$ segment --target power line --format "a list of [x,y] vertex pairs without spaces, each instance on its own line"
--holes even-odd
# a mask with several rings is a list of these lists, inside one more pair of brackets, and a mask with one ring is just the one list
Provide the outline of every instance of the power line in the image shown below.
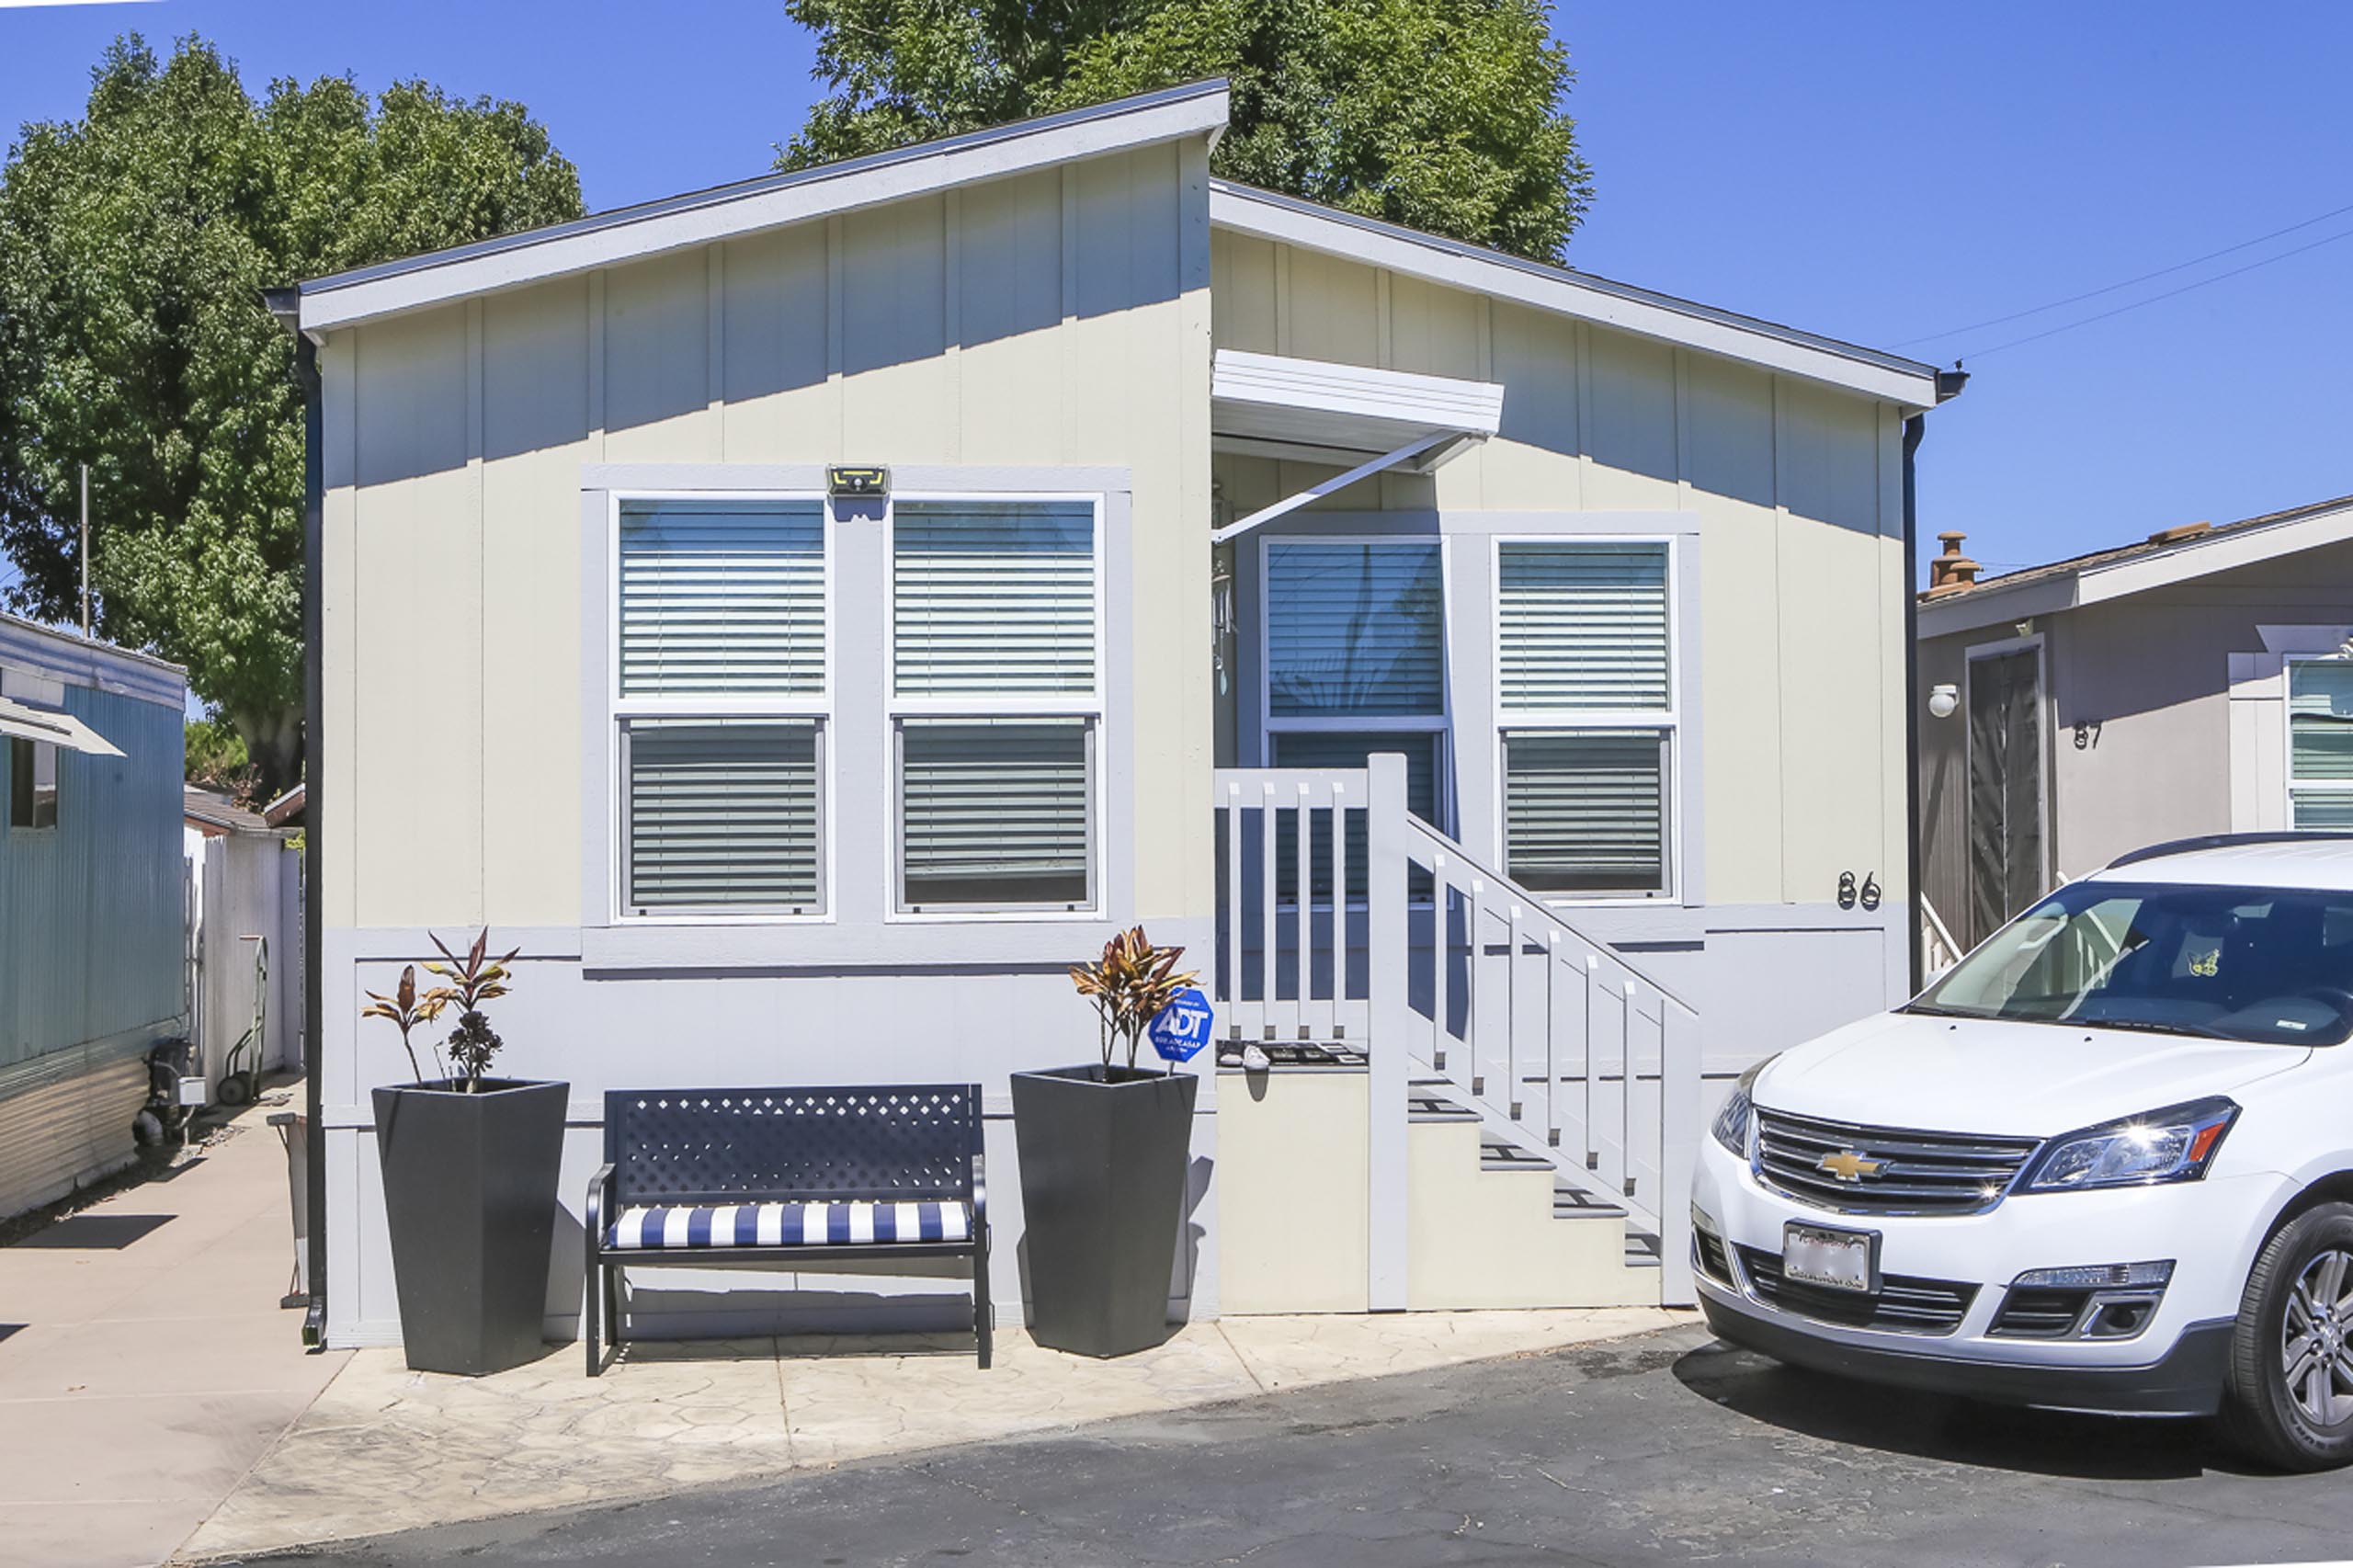
[[2281,253],[2138,301],[2025,336],[1970,353],[1961,358],[1981,358],[1991,354],[2034,342],[2120,315],[2230,278],[2353,236],[2353,229],[2347,229]]
[[1900,348],[2000,325],[2096,298],[2162,278],[2271,241],[2353,211],[2353,204],[2347,205],[2241,243],[2129,279],[2026,310],[1901,342],[1892,347]]

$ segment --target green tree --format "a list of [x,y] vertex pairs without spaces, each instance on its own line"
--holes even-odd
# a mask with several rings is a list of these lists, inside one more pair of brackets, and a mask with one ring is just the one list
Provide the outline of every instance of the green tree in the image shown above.
[[791,169],[1215,75],[1232,84],[1231,124],[1212,156],[1215,173],[1343,209],[1543,260],[1557,260],[1591,199],[1591,177],[1563,105],[1573,79],[1565,49],[1550,39],[1551,0],[786,0],[787,13],[818,35],[817,74],[832,90],[779,156],[778,167]]
[[97,67],[82,120],[25,125],[0,175],[0,542],[23,574],[6,596],[9,608],[54,620],[78,617],[77,464],[89,464],[97,631],[187,665],[193,690],[235,728],[269,793],[298,777],[301,757],[302,409],[291,375],[293,342],[260,304],[264,288],[579,215],[578,175],[519,104],[454,98],[422,82],[401,83],[372,99],[347,77],[276,81],[257,103],[212,45],[190,37],[165,62],[131,34],[115,42]]

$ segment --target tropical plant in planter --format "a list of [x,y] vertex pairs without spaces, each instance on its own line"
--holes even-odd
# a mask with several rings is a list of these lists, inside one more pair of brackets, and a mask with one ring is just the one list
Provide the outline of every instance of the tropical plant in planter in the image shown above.
[[1112,937],[1096,960],[1071,969],[1074,984],[1097,1011],[1102,1048],[1098,1062],[1013,1074],[1011,1083],[1026,1225],[1032,1336],[1041,1345],[1083,1354],[1112,1357],[1157,1345],[1168,1336],[1167,1301],[1186,1195],[1191,1121],[1199,1080],[1189,1074],[1154,1073],[1136,1066],[1137,1047],[1152,1022],[1197,976],[1176,970],[1184,949],[1155,946],[1138,926]]
[[[415,965],[406,967],[392,994],[371,993],[362,1017],[393,1023],[417,1082],[373,1089],[378,1146],[404,1346],[411,1369],[479,1375],[540,1357],[568,1084],[497,1078],[488,1074],[503,1044],[483,1006],[506,994],[517,950],[492,957],[485,928],[461,956],[433,937],[444,961],[425,968],[448,983],[419,992]],[[412,1036],[455,1008],[453,1031],[435,1050],[437,1077],[426,1079]]]

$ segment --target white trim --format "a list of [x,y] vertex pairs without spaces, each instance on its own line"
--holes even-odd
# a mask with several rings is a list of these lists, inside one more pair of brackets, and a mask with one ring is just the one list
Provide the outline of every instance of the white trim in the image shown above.
[[2104,602],[2353,540],[2353,502],[2320,504],[2323,509],[2266,524],[2233,528],[2143,555],[2005,586],[2000,578],[1946,600],[1924,599],[1918,610],[1918,635],[1925,639]]
[[1359,261],[1370,266],[1636,334],[1887,401],[1912,412],[1931,408],[1938,402],[1934,369],[1859,350],[1848,352],[1753,322],[1626,290],[1606,288],[1563,269],[1477,251],[1401,227],[1335,212],[1223,180],[1211,182],[1211,226]]
[[[1683,698],[1685,616],[1681,600],[1684,536],[1676,534],[1609,533],[1499,533],[1488,536],[1488,590],[1491,778],[1495,793],[1491,842],[1493,863],[1511,876],[1507,845],[1507,771],[1504,737],[1511,732],[1603,729],[1665,733],[1666,776],[1662,781],[1664,879],[1660,891],[1637,896],[1620,893],[1540,895],[1547,907],[1642,907],[1680,904],[1684,894],[1686,860],[1685,724]],[[1574,548],[1588,544],[1627,543],[1662,546],[1666,552],[1665,607],[1667,636],[1666,706],[1662,710],[1506,710],[1503,703],[1503,629],[1501,612],[1501,562],[1506,544],[1530,543]]]
[[1461,446],[1498,433],[1506,388],[1498,383],[1220,348],[1213,358],[1211,401],[1212,443],[1230,450],[1234,445],[1364,455],[1401,447],[1415,437],[1451,434]]
[[768,178],[524,236],[304,283],[300,293],[299,327],[314,335],[391,315],[902,199],[1217,131],[1227,122],[1228,93],[1219,82],[1129,99],[1094,108],[812,170],[804,175]]

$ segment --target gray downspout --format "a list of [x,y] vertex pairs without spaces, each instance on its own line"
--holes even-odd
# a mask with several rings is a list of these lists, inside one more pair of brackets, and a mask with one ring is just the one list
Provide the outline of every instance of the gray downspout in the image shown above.
[[302,392],[304,417],[303,572],[305,834],[303,853],[305,1004],[304,1058],[307,1118],[308,1272],[310,1297],[302,1331],[304,1344],[313,1351],[324,1350],[328,1256],[325,1130],[323,1121],[323,915],[319,889],[324,793],[322,786],[324,739],[322,657],[324,494],[322,390],[315,342],[297,329],[296,375]]
[[1905,792],[1907,835],[1907,994],[1916,996],[1925,985],[1922,953],[1924,929],[1921,840],[1924,825],[1920,814],[1921,744],[1917,622],[1917,506],[1915,453],[1926,435],[1924,413],[1912,415],[1904,421],[1902,449],[1902,496],[1904,570],[1904,586]]

